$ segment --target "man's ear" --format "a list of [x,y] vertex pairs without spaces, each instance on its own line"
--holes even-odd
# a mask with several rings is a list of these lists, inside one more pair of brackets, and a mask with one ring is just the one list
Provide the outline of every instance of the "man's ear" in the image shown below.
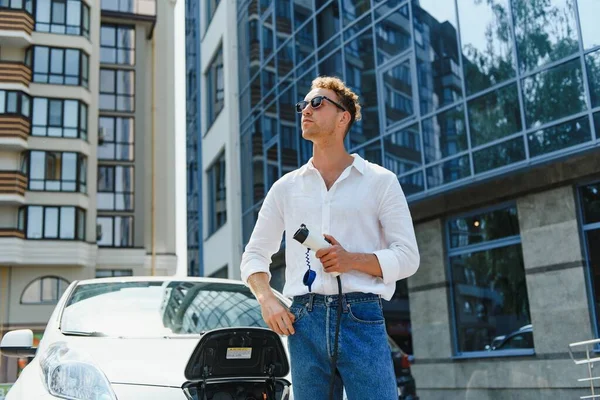
[[339,123],[342,125],[346,127],[349,125],[351,120],[350,113],[346,111],[346,112],[343,113]]

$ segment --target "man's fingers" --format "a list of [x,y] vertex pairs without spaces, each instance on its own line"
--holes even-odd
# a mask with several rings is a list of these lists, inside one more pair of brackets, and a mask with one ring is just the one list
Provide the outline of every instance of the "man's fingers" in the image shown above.
[[322,257],[327,255],[332,249],[332,247],[327,247],[329,248],[325,248],[318,250],[315,254],[315,256],[320,259]]
[[[291,335],[295,333],[293,326],[293,319],[294,317],[292,313],[286,312],[283,317],[284,325],[285,323],[286,330],[289,335]],[[290,318],[290,314],[291,316],[293,318]]]

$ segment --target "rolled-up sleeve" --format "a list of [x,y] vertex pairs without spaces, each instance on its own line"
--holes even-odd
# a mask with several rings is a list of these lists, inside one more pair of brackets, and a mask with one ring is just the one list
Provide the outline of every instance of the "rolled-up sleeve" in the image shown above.
[[389,284],[413,275],[419,267],[420,258],[412,219],[405,196],[395,175],[393,174],[381,200],[379,211],[379,219],[383,229],[385,241],[388,245],[388,248],[373,252],[378,259],[382,272],[384,284]]
[[270,281],[271,275],[269,269],[272,259],[273,254],[279,250],[284,229],[284,221],[281,204],[282,204],[280,182],[276,182],[268,192],[259,212],[257,220],[251,236],[242,256],[240,268],[242,281],[246,283],[249,277],[253,274],[260,272],[264,272],[268,274]]

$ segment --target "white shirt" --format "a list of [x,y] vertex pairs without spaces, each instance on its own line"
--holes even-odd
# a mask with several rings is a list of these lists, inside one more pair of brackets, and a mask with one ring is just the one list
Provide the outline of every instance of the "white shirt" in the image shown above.
[[[383,279],[355,270],[340,275],[343,293],[356,292],[380,294],[386,301],[392,298],[398,281],[414,274],[418,268],[420,260],[412,219],[404,194],[395,173],[367,161],[353,153],[354,163],[346,168],[328,191],[319,172],[312,163],[312,158],[302,167],[285,175],[275,182],[267,194],[259,213],[256,224],[242,257],[241,266],[241,278],[246,284],[249,276],[258,272],[266,272],[271,277],[269,270],[272,255],[279,250],[283,232],[285,231],[285,255],[286,267],[283,294],[288,297],[309,293],[308,287],[303,284],[303,277],[308,268],[306,261],[306,247],[292,238],[301,224],[305,224],[311,233],[332,235],[346,251],[375,254],[381,267]],[[312,286],[312,293],[328,295],[338,294],[337,279],[330,274],[325,273],[321,263],[311,250],[309,254],[311,267],[316,273],[316,278]]]

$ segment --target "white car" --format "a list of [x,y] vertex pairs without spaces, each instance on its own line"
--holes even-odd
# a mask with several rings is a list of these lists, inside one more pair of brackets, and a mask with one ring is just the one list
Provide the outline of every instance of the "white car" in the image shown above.
[[[38,348],[33,350],[33,336],[30,330],[9,331],[3,338],[0,349],[7,356],[35,355],[8,393],[6,400],[48,400],[58,398],[76,400],[190,400],[203,399],[203,390],[209,399],[292,399],[286,338],[268,329],[262,318],[260,307],[252,293],[242,282],[224,279],[157,277],[120,277],[73,282],[60,299],[50,319]],[[282,303],[289,307],[289,300],[276,292]]]

